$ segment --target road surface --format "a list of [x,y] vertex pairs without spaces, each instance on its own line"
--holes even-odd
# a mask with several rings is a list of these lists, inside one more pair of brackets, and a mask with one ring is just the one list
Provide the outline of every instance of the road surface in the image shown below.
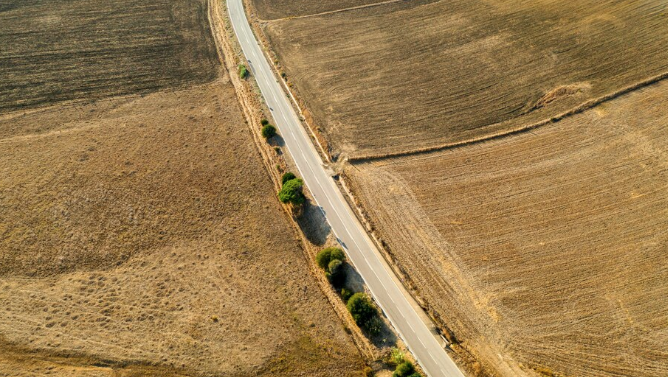
[[324,213],[332,229],[345,248],[349,258],[364,280],[376,301],[427,374],[431,377],[463,377],[463,375],[447,354],[441,344],[432,333],[393,279],[393,273],[382,259],[381,255],[352,211],[333,179],[327,172],[312,142],[301,123],[281,85],[275,77],[250,27],[243,8],[242,0],[226,0],[233,27],[254,76],[288,150],[295,162],[307,187]]

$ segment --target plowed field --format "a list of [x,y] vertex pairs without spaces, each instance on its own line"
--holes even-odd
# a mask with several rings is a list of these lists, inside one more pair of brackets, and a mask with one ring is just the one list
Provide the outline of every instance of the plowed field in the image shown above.
[[599,97],[668,70],[668,9],[665,3],[652,0],[630,1],[507,1],[458,0],[433,2],[419,1],[399,2],[373,7],[312,17],[271,21],[265,24],[265,31],[288,77],[335,153],[343,151],[351,155],[379,155],[412,150],[481,137],[551,118],[590,99]]
[[513,369],[536,370],[559,376],[668,376],[668,190],[668,83],[663,82],[532,132],[435,153],[356,164],[347,171],[362,202],[397,261],[412,280],[420,294],[455,333],[489,368],[507,376],[517,376]]
[[110,96],[153,91],[166,88],[210,81],[215,77],[216,54],[206,17],[205,0],[158,0],[147,2],[124,0],[101,1],[97,0],[7,0],[0,4],[0,106],[0,113],[19,107],[31,107],[80,98],[95,99]]

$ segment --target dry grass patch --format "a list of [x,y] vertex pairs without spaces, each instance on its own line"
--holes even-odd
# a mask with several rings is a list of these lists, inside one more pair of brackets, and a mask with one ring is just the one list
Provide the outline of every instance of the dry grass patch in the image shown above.
[[347,12],[299,19],[289,19],[269,22],[264,28],[288,77],[334,149],[354,155],[380,154],[410,150],[460,141],[491,134],[552,117],[589,99],[598,97],[668,70],[668,10],[664,4],[648,0],[630,2],[608,1],[582,1],[566,3],[552,0],[499,2],[458,0],[431,3],[424,1],[401,2]]
[[[529,375],[527,368],[552,371],[564,376],[658,376],[668,374],[668,313],[665,309],[668,304],[668,161],[668,83],[660,83],[531,133],[431,154],[359,164],[348,169],[360,198],[401,267],[409,274],[421,296],[483,362],[504,376]],[[524,365],[525,372],[518,372],[520,363]]]
[[17,108],[52,104],[57,101],[85,98],[92,99],[110,96],[152,91],[165,88],[209,81],[215,78],[217,59],[206,17],[205,0],[159,0],[147,2],[124,0],[105,1],[97,0],[9,0],[0,5],[0,107],[0,113]]
[[[251,375],[352,375],[362,368],[360,357],[311,275],[295,236],[275,198],[274,188],[265,172],[239,110],[233,90],[226,79],[190,89],[102,101],[95,104],[57,106],[0,121],[4,137],[0,142],[0,307],[0,333],[8,344],[37,351],[37,355],[74,355],[83,359],[102,360],[112,369],[134,364],[161,367],[155,374],[149,370],[138,375],[167,374],[246,376]],[[7,135],[16,124],[39,124],[53,121],[43,133]],[[0,362],[12,371],[17,358]],[[92,364],[72,364],[70,370],[96,366]],[[38,366],[37,362],[27,354],[25,364]],[[95,370],[91,375],[104,375],[105,370]]]

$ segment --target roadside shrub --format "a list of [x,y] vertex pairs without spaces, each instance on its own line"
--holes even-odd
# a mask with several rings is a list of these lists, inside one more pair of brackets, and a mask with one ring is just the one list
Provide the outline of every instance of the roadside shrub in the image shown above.
[[329,262],[327,273],[327,277],[331,284],[335,287],[340,287],[345,281],[346,276],[345,274],[344,263],[340,260],[334,259]]
[[244,79],[248,77],[249,76],[249,72],[245,65],[241,64],[243,65],[239,65],[239,71],[238,69],[239,77],[242,79]]
[[265,139],[268,139],[276,135],[277,131],[275,127],[273,125],[269,124],[268,124],[264,126],[261,131],[262,135]]
[[399,349],[395,347],[391,351],[390,358],[389,356],[388,364],[395,366],[397,366],[405,362],[405,356],[403,352]]
[[365,293],[359,292],[352,295],[348,301],[347,306],[348,311],[350,312],[357,325],[366,330],[369,330],[372,319],[378,315],[377,309],[369,297]]
[[326,270],[332,260],[337,259],[335,260],[345,261],[345,256],[344,252],[340,249],[335,247],[329,247],[331,248],[326,248],[320,251],[316,256],[316,262],[321,268]]
[[408,361],[406,361],[399,365],[398,365],[392,376],[395,377],[412,377],[415,371],[415,369],[412,363]]
[[345,253],[344,253],[342,249],[338,248],[334,247],[336,248],[331,248],[330,260],[338,260],[345,261],[346,259]]
[[342,288],[340,293],[343,300],[343,301],[347,303],[350,298],[354,293],[348,289],[344,287],[345,288]]
[[283,174],[282,179],[282,184],[284,184],[289,181],[296,178],[295,174],[294,174],[291,172],[287,172]]
[[269,123],[269,121],[268,120],[263,118],[261,121],[261,125],[264,126],[268,125]]
[[300,205],[305,202],[305,198],[302,192],[303,182],[301,179],[296,178],[286,182],[281,189],[278,194],[279,200],[284,203],[290,203],[296,205]]

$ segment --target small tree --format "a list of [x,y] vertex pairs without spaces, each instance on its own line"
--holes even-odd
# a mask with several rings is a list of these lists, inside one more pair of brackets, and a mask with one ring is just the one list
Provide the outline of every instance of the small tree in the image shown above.
[[268,120],[263,118],[261,121],[261,125],[264,126],[269,124],[269,121]]
[[377,309],[368,296],[365,293],[359,292],[351,296],[347,304],[347,308],[355,321],[361,328],[368,330],[369,325],[371,324],[371,320],[378,315]]
[[412,363],[408,361],[406,361],[399,365],[398,365],[392,376],[395,377],[410,377],[415,373],[415,369]]
[[319,266],[323,269],[327,269],[331,261],[337,259],[335,260],[345,261],[345,255],[341,249],[334,247],[329,247],[331,248],[326,248],[320,251],[316,256],[316,261]]
[[294,174],[291,172],[287,172],[283,174],[282,179],[282,184],[284,184],[289,181],[296,178],[295,174]]
[[281,189],[278,194],[280,201],[284,203],[290,203],[296,205],[300,205],[305,202],[305,198],[302,192],[303,182],[301,179],[296,178],[286,182]]
[[245,65],[241,64],[238,68],[239,68],[239,77],[242,79],[248,78],[249,72]]
[[263,127],[261,131],[262,135],[265,139],[268,139],[276,135],[277,131],[275,127],[273,125],[269,124],[268,124],[264,126]]

